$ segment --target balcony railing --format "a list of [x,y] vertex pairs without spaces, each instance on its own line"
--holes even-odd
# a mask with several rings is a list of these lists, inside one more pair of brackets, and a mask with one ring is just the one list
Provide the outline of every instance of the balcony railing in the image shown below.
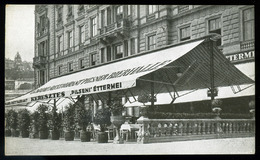
[[122,19],[122,20],[115,22],[99,29],[99,34],[101,35],[114,30],[117,29],[121,29],[119,28],[123,29],[127,29],[130,25],[130,23],[128,19]]
[[40,37],[46,35],[48,33],[48,29],[46,28],[41,29],[38,33],[37,36],[38,37]]
[[137,134],[138,138],[137,137],[137,142],[142,143],[147,143],[165,141],[183,140],[192,139],[218,138],[227,137],[254,136],[255,132],[255,119],[144,119],[142,120],[138,120],[138,123],[141,124],[139,131]]
[[189,5],[182,5],[178,6],[178,13],[182,13],[187,11],[191,8],[190,7]]
[[39,57],[34,57],[33,60],[33,66],[36,67],[41,67],[39,66],[43,65],[47,63],[47,59],[46,56],[37,56]]
[[255,40],[250,40],[252,41],[245,41],[240,43],[240,49],[242,50],[253,49],[255,46]]

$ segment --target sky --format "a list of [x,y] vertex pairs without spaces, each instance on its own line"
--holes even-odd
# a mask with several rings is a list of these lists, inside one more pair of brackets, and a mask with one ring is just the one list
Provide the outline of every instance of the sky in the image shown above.
[[23,61],[33,62],[34,52],[34,32],[35,28],[34,27],[35,25],[34,20],[35,22],[34,15],[34,5],[7,5],[6,7],[6,11],[5,32],[5,57],[13,60],[17,52],[19,52]]

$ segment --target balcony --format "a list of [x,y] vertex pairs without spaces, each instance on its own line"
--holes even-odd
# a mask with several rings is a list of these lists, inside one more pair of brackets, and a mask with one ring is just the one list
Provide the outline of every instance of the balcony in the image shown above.
[[33,60],[33,67],[36,68],[44,68],[46,63],[47,63],[47,59],[46,56],[37,56],[39,57],[34,57]]
[[116,38],[120,38],[121,39],[125,37],[128,37],[130,25],[130,23],[128,19],[123,19],[119,21],[118,21],[106,26],[99,29],[99,33],[98,37],[101,41],[103,43],[111,43],[111,39],[112,40]]
[[48,33],[48,28],[44,28],[40,29],[40,30],[37,34],[37,38],[43,37],[47,35]]
[[240,49],[243,50],[254,49],[255,47],[255,40],[252,40],[248,41],[240,42]]

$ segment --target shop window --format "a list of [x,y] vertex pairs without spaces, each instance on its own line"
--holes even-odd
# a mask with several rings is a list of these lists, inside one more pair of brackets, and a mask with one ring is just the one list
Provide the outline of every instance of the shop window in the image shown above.
[[39,36],[43,35],[43,34],[47,33],[48,25],[48,17],[47,19],[46,14],[45,14],[41,16],[40,17],[40,23],[38,25],[38,32]]
[[180,40],[182,41],[190,39],[190,26],[186,26],[188,27],[181,28],[180,31]]
[[105,10],[102,10],[101,13],[101,27],[102,29],[105,25]]
[[118,59],[123,57],[123,45],[121,44],[117,45],[115,45],[115,50],[114,48],[115,53],[115,57],[114,55],[115,59]]
[[96,36],[97,34],[97,18],[95,17],[93,18],[91,18],[91,32],[92,30],[91,34],[92,32],[92,37]]
[[111,61],[112,59],[111,51],[111,47],[108,46],[107,49],[107,62]]
[[91,66],[93,66],[97,64],[97,55],[98,54],[94,53],[89,55],[92,57],[90,57],[91,61]]
[[154,14],[157,10],[158,9],[158,5],[148,5],[148,13],[149,15]]
[[56,45],[58,45],[57,49],[58,47],[58,52],[61,52],[62,51],[63,39],[62,35],[60,36],[58,36],[57,40],[58,38],[58,44]]
[[68,12],[67,16],[69,17],[72,16],[72,6],[70,4],[68,7]]
[[243,36],[245,41],[254,39],[255,31],[255,21],[254,8],[251,8],[243,10]]
[[58,23],[62,23],[63,10],[62,9],[64,8],[60,7],[58,9],[57,21]]
[[85,67],[84,64],[84,59],[82,58],[83,59],[79,59],[79,65],[80,69],[84,68]]
[[58,75],[61,75],[62,73],[62,65],[58,66]]
[[71,72],[73,71],[73,62],[69,62],[68,65],[68,71]]
[[39,51],[38,55],[41,56],[46,56],[47,54],[47,45],[46,41],[44,41],[39,44],[38,53]]
[[107,8],[107,25],[110,25],[112,23],[111,14],[112,16],[111,12],[111,8]]
[[101,63],[104,63],[105,61],[105,48],[101,48]]
[[155,49],[156,43],[156,35],[155,34],[153,35],[148,36],[147,40],[148,38],[148,50],[152,50]]
[[131,42],[131,55],[136,54],[136,44],[135,43],[136,39],[134,38],[132,38],[130,44]]
[[[208,29],[209,27],[209,33],[216,33],[220,35],[221,35],[221,18],[214,18],[216,19],[212,19],[208,21],[208,26],[209,24]],[[216,44],[217,46],[221,46],[221,38],[217,40]]]
[[128,16],[131,15],[132,9],[132,5],[127,5],[127,14]]
[[78,14],[81,15],[84,13],[84,5],[79,5],[78,10]]
[[70,31],[68,33],[68,47],[71,48],[72,48],[73,44],[73,33],[74,32]]
[[124,42],[124,56],[127,57],[128,55],[128,41],[126,39]]
[[85,25],[79,27],[79,41],[80,45],[82,43],[84,43],[85,39],[85,33],[84,26]]
[[40,72],[40,85],[43,85],[45,82],[45,72],[46,71],[42,70]]
[[121,5],[117,7],[116,11],[117,15],[116,20],[117,18],[117,21],[122,19],[123,17],[123,6]]

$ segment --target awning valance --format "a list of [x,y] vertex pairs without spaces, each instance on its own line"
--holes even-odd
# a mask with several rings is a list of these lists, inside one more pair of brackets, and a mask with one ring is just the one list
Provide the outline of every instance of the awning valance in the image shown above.
[[[91,68],[75,73],[56,78],[51,80],[39,88],[27,94],[7,102],[6,105],[26,104],[33,101],[38,101],[42,100],[82,95],[99,93],[137,87],[142,89],[149,88],[149,86],[145,80],[149,80],[150,73],[155,73],[155,77],[154,82],[166,82],[170,84],[170,82],[174,83],[178,90],[178,91],[196,88],[206,88],[209,80],[208,69],[207,70],[209,59],[209,49],[208,51],[203,39],[175,46],[169,46],[162,49],[155,50],[150,53],[129,57],[125,59]],[[220,86],[249,83],[253,83],[254,82],[238,70],[226,59],[224,55],[214,48],[215,59],[214,60],[216,65],[215,76],[216,86]],[[182,77],[176,80],[176,70],[175,66],[179,66],[186,70]],[[223,67],[229,66],[229,72],[223,72]],[[167,73],[168,77],[162,75],[161,73]],[[191,73],[196,72],[196,75]],[[141,83],[137,82],[138,79]]]

